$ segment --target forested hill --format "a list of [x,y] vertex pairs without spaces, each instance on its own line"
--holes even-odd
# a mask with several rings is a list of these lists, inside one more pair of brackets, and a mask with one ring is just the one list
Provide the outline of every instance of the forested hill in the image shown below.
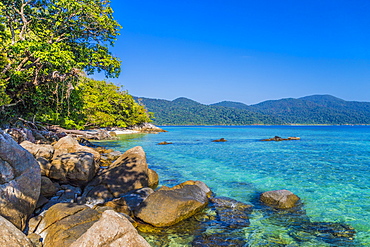
[[141,103],[144,104],[149,111],[154,113],[155,118],[154,123],[161,125],[236,125],[261,124],[370,124],[370,102],[365,102],[347,101],[328,95],[314,95],[296,99],[292,98],[265,101],[254,105],[247,105],[239,102],[225,101],[210,105],[204,105],[192,100],[185,98],[179,98],[173,101],[154,99],[140,98]]
[[137,101],[145,106],[149,112],[154,112],[154,123],[160,125],[239,125],[262,124],[282,124],[283,122],[274,117],[255,112],[239,109],[217,106],[204,105],[192,100],[185,98],[179,98],[172,101],[158,99],[140,98],[136,98]]

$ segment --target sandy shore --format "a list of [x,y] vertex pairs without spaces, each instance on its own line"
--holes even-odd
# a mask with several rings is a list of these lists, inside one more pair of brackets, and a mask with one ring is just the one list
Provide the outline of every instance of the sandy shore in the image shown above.
[[140,133],[140,131],[132,130],[115,130],[117,131],[112,131],[114,132],[118,135],[127,134],[133,134]]

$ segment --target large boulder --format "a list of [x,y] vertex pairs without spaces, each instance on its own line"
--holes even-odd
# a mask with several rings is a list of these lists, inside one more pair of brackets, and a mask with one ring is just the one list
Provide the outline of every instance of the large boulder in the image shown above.
[[140,205],[135,214],[135,216],[145,222],[157,227],[161,227],[170,226],[190,217],[205,207],[208,202],[207,194],[204,189],[196,185],[186,184],[187,185],[182,185],[172,188],[165,187],[149,195]]
[[19,145],[8,135],[1,131],[0,132],[0,214],[5,218],[11,222],[17,227],[22,230],[25,228],[27,219],[34,210],[40,194],[41,180],[40,168],[34,157],[26,150]]
[[141,146],[137,146],[128,150],[123,154],[109,167],[94,178],[86,187],[83,196],[83,198],[88,200],[116,198],[123,194],[135,189],[139,189],[144,187],[148,187],[149,183],[148,172],[148,166],[146,162],[146,156],[144,151]]
[[0,216],[0,240],[1,246],[22,247],[32,247],[34,246],[31,241],[27,238],[25,234],[17,228],[10,222],[4,218],[5,217]]
[[[41,236],[43,240],[43,246],[46,247],[65,246],[69,246],[81,236],[96,222],[100,219],[101,214],[97,211],[85,205],[80,205],[72,203],[60,203],[53,206],[47,211],[42,219],[37,219],[38,223],[33,232]],[[31,220],[32,225],[36,225]]]
[[273,191],[270,191],[262,193],[260,197],[260,200],[266,204],[272,207],[280,209],[288,209],[294,207],[299,200],[300,198],[291,192],[287,190],[277,190]]
[[54,159],[59,156],[63,154],[79,152],[86,152],[90,153],[94,155],[94,159],[98,164],[100,160],[100,156],[99,152],[89,147],[80,145],[76,139],[70,136],[68,136],[61,138],[54,146],[55,150],[53,158]]
[[46,159],[47,160],[51,160],[52,156],[53,158],[54,151],[54,147],[50,145],[42,144],[44,145],[39,144],[35,144],[29,141],[23,141],[20,145],[31,153],[36,158],[37,158],[41,157]]
[[98,247],[102,246],[119,247],[123,246],[128,247],[150,247],[150,246],[143,237],[140,236],[137,231],[126,217],[112,210],[104,211],[99,221],[95,222],[86,232],[73,243],[70,247]]
[[93,154],[88,152],[77,152],[71,153],[62,154],[53,159],[51,163],[49,171],[45,171],[46,176],[50,178],[58,180],[63,183],[69,183],[79,185],[86,185],[95,175],[99,168],[99,165],[95,162]]

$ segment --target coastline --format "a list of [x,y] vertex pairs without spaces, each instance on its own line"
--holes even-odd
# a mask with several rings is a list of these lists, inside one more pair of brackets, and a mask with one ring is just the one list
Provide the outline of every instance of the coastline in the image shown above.
[[[263,206],[263,208],[259,208],[259,205],[262,205],[259,198],[259,193],[254,195],[253,199],[246,200],[242,198],[238,198],[235,194],[229,193],[220,196],[218,189],[219,185],[211,182],[204,178],[202,179],[193,175],[190,177],[185,176],[181,178],[180,174],[181,174],[180,170],[183,170],[183,166],[180,163],[178,168],[174,167],[176,164],[170,166],[176,170],[177,179],[159,189],[154,189],[150,186],[155,191],[150,191],[150,193],[154,193],[155,197],[167,193],[162,191],[172,190],[174,194],[179,189],[189,188],[189,186],[197,190],[200,194],[199,188],[204,186],[202,185],[199,187],[200,183],[204,183],[212,189],[212,196],[208,199],[204,198],[200,200],[205,203],[209,202],[209,207],[203,204],[196,210],[199,214],[195,217],[189,219],[178,225],[171,226],[166,233],[158,226],[153,227],[150,220],[141,215],[135,214],[135,212],[140,212],[133,208],[131,211],[127,211],[127,215],[134,215],[134,218],[145,218],[148,222],[144,224],[140,220],[133,224],[137,224],[137,229],[149,242],[154,244],[157,241],[171,241],[166,239],[171,237],[172,242],[174,234],[177,242],[182,243],[188,238],[186,246],[190,246],[191,243],[206,244],[209,240],[207,230],[215,224],[223,230],[215,234],[211,234],[210,237],[215,241],[220,243],[224,241],[230,241],[229,244],[239,244],[236,246],[241,246],[246,243],[246,239],[244,238],[245,232],[241,234],[240,229],[245,229],[248,233],[253,234],[248,230],[252,231],[255,226],[256,219],[256,215],[265,214],[269,214],[269,212],[274,212],[268,220],[268,224],[277,224],[282,217],[286,217],[284,211],[276,210],[271,211],[267,205]],[[104,145],[98,147],[94,147],[94,150],[75,144],[73,144],[74,150],[70,150],[62,156],[64,160],[69,157],[70,159],[76,153],[75,151],[79,150],[84,153],[88,151],[94,156],[100,157],[100,162],[103,162],[107,165],[102,165],[94,180],[87,179],[83,184],[92,182],[90,186],[86,186],[82,195],[80,195],[83,192],[78,192],[80,186],[76,186],[76,181],[74,181],[65,188],[57,193],[64,193],[66,195],[71,188],[75,188],[77,192],[73,192],[73,198],[67,199],[74,203],[80,203],[87,205],[86,203],[94,207],[110,207],[115,208],[122,207],[120,198],[115,196],[109,196],[106,202],[104,199],[104,204],[100,205],[102,203],[101,198],[97,198],[85,201],[85,198],[93,198],[94,194],[89,194],[89,191],[85,192],[86,187],[87,188],[92,191],[99,186],[103,186],[102,188],[109,194],[113,190],[103,188],[104,186],[108,185],[116,189],[123,184],[115,183],[121,180],[114,177],[110,178],[110,183],[103,182],[102,185],[95,184],[91,181],[100,181],[99,179],[103,179],[105,175],[100,177],[98,176],[105,174],[117,175],[125,177],[130,176],[135,174],[140,175],[142,171],[138,171],[135,173],[125,173],[126,168],[122,168],[122,172],[116,172],[116,166],[112,162],[117,163],[116,159],[119,155],[119,160],[135,160],[135,167],[141,163],[144,164],[145,155],[144,151],[137,157],[128,156],[116,151],[115,148]],[[334,233],[330,238],[335,239],[332,241],[338,241],[339,243],[343,241],[353,241],[355,234],[355,230],[350,225],[332,222],[324,222],[319,219],[311,218],[313,216],[305,214],[302,210],[300,202],[297,206],[292,209],[294,212],[298,212],[295,218],[296,213],[287,217],[293,217],[295,221],[300,223],[304,228],[294,229],[298,232],[307,231],[308,236],[315,236],[317,228],[324,228]],[[299,192],[296,194],[303,197],[303,201],[307,200],[305,191],[301,191],[293,187],[287,188],[287,185],[279,186],[276,184],[273,186],[271,185],[260,191],[267,191],[271,189],[291,189],[292,191]],[[170,212],[166,205],[174,205],[174,203],[163,203],[164,199],[159,199],[155,204],[155,210],[164,214]],[[58,148],[60,144],[52,144],[56,151],[50,161],[51,164],[57,164],[59,151],[65,148]],[[116,133],[123,133],[121,135],[141,133],[135,130],[124,129],[118,130],[119,129],[111,130],[109,131]],[[216,176],[220,181],[227,172],[223,172],[217,175],[217,171],[222,169],[215,169],[215,164],[211,163],[213,168],[210,173]],[[218,146],[211,144],[213,150],[222,149],[225,155],[227,155],[227,150],[224,145],[215,144]],[[287,235],[278,240],[282,243],[286,241],[294,241],[293,236]],[[279,229],[284,232],[289,230],[291,226],[280,225]],[[163,182],[166,178],[163,176],[159,177],[157,173],[155,181],[158,186],[160,177]],[[239,182],[234,184],[233,186],[241,187],[245,186],[244,182]],[[60,186],[67,186],[68,180],[61,180]],[[189,228],[193,230],[188,231],[184,231],[181,226],[184,224]],[[162,231],[163,235],[155,237],[152,233]],[[154,141],[155,140],[161,139],[160,135],[151,135]],[[325,238],[320,236],[320,244],[325,242]],[[200,162],[196,169],[202,170],[201,166],[203,162]],[[134,177],[129,181],[142,181],[139,179]],[[199,218],[210,219],[214,219],[212,220],[198,221]],[[210,143],[207,135],[203,140],[208,143]],[[218,132],[227,138],[226,133],[222,131]],[[191,190],[189,191],[179,191],[180,194],[185,192],[192,194]],[[136,151],[143,148],[133,148],[136,152],[131,152],[132,154],[137,153]],[[208,158],[211,155],[208,151],[204,158]],[[221,217],[216,219],[213,212],[217,212],[217,215]],[[54,198],[47,197],[51,204]],[[149,163],[154,166],[147,167],[159,168],[155,164]],[[334,234],[338,234],[346,237],[340,238]],[[189,130],[183,133],[187,136],[189,135]],[[194,181],[203,181],[201,182],[193,182],[187,179],[194,179]],[[39,209],[39,211],[46,210],[46,206],[42,206],[44,209]],[[250,179],[243,179],[243,181],[255,181]],[[129,148],[125,148],[126,149],[121,151],[129,152]],[[73,207],[82,207],[76,204],[73,204]],[[154,214],[151,212],[146,215],[150,216]],[[175,156],[172,156],[173,160],[177,160]],[[309,217],[311,221],[306,221],[307,217]],[[51,173],[44,171],[45,175]],[[238,207],[230,206],[228,205],[238,205]],[[35,156],[40,153],[35,151]],[[154,170],[150,174],[156,174]],[[53,175],[50,179],[56,179]],[[173,148],[177,149],[176,143]],[[143,161],[138,163],[139,158]],[[271,131],[275,132],[275,127]],[[146,167],[144,167],[144,171],[147,171]],[[148,185],[153,183],[148,181]],[[158,150],[158,146],[155,145],[156,149]],[[207,210],[202,211],[203,207]],[[179,140],[177,137],[173,140]],[[40,148],[46,146],[37,146]],[[189,214],[185,217],[191,217]],[[60,141],[67,137],[63,137]],[[178,149],[175,153],[179,153]],[[234,167],[234,171],[238,168]],[[208,174],[207,170],[203,170]],[[230,191],[234,190],[230,187]],[[75,195],[79,195],[76,199]],[[54,201],[58,203],[62,201]],[[274,222],[276,218],[278,222]],[[146,203],[141,206],[146,206]],[[221,127],[227,127],[226,125]],[[220,165],[222,162],[218,162]],[[49,169],[46,166],[45,169]],[[252,167],[248,168],[252,170]],[[149,180],[149,172],[148,174],[148,178]],[[197,185],[192,183],[198,183]],[[36,221],[36,218],[32,219]],[[270,234],[267,231],[266,234]],[[247,134],[250,136],[251,133]],[[199,230],[194,230],[195,229],[201,229]],[[115,156],[114,161],[113,156]],[[98,180],[95,179],[99,177]],[[304,205],[309,205],[305,203]],[[144,150],[152,152],[148,150]],[[230,162],[228,162],[229,166]],[[78,168],[75,172],[77,172]],[[229,226],[231,227],[224,227]]]
[[121,135],[130,134],[137,134],[142,132],[135,130],[114,130],[116,131],[112,131],[117,135]]

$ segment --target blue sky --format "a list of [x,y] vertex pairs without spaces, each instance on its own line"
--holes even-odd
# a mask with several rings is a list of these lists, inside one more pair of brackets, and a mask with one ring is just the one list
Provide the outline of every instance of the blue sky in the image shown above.
[[111,51],[122,60],[122,72],[119,78],[108,80],[125,87],[131,95],[172,100],[178,97],[185,97],[207,104],[228,100],[252,104],[272,99],[289,98],[296,98],[314,94],[330,94],[346,100],[370,101],[370,0],[347,1],[341,0],[268,0],[264,1],[234,0],[188,0],[184,1],[164,0],[110,0],[115,13],[115,17],[122,26],[121,34]]

